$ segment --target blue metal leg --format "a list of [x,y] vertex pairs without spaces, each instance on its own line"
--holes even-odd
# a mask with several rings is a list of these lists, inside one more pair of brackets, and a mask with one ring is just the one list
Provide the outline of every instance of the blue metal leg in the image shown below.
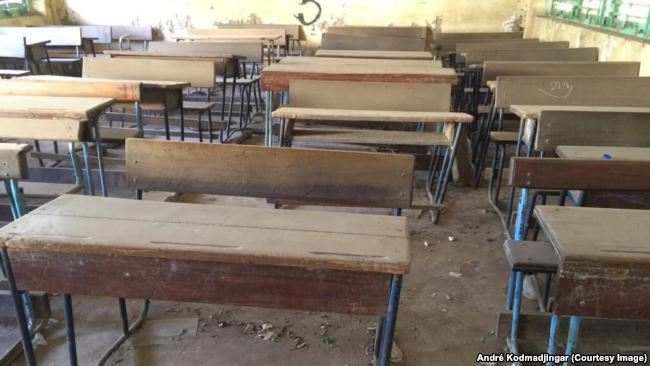
[[518,354],[517,340],[518,330],[518,326],[519,318],[521,310],[521,305],[523,288],[523,284],[525,275],[523,272],[514,272],[515,279],[514,299],[512,315],[511,333],[510,335],[509,344],[511,352]]
[[[518,207],[518,211],[516,223],[515,225],[513,239],[516,240],[524,240],[525,230],[525,212],[527,211],[528,201],[528,189],[525,188],[521,190],[521,195]],[[515,282],[513,278],[513,273],[511,273],[511,277],[509,280],[509,284],[507,298],[507,308],[512,310],[513,304],[514,296],[516,292],[513,285]]]
[[[571,356],[574,352],[577,347],[577,345],[581,320],[581,316],[571,316],[570,321],[566,350],[565,351],[565,355]],[[568,366],[572,364],[571,362],[565,362],[563,366]]]
[[63,294],[64,314],[66,329],[68,344],[69,364],[72,366],[78,366],[75,333],[73,315],[71,294]]
[[17,316],[17,319],[21,335],[21,340],[26,361],[28,366],[35,366],[37,365],[33,347],[31,340],[31,336],[21,299],[21,293],[17,287],[8,255],[7,248],[3,246],[1,249],[1,257],[5,275],[9,284],[11,294]]
[[545,279],[544,291],[543,298],[543,303],[545,307],[545,309],[540,309],[543,311],[548,311],[549,305],[550,288],[551,288],[553,274],[551,273],[547,273]]
[[391,290],[389,299],[387,316],[382,331],[382,335],[378,362],[378,366],[387,366],[390,364],[390,360],[398,311],[402,280],[402,275],[393,275],[392,277]]
[[94,124],[95,135],[96,151],[98,162],[99,175],[102,194],[103,197],[107,197],[108,195],[107,185],[104,167],[103,160],[102,142],[100,132],[100,127],[98,123]]
[[95,195],[94,181],[92,175],[92,167],[90,157],[89,147],[87,142],[82,142],[83,157],[84,161],[86,177],[87,187],[89,194],[93,196]]
[[509,277],[507,292],[507,299],[506,306],[507,310],[512,310],[513,306],[513,302],[515,290],[515,286],[516,278],[515,274],[512,271]]
[[89,194],[86,186],[82,173],[80,166],[80,163],[76,154],[75,143],[69,143],[69,148],[72,167],[75,175],[76,180],[76,184],[80,185],[85,196]]
[[[560,318],[558,314],[553,313],[551,319],[550,329],[547,348],[547,353],[550,355],[556,355],[557,353],[556,341],[560,326]],[[554,362],[547,362],[545,366],[555,366]]]
[[402,216],[402,208],[397,208],[396,211],[396,216]]
[[374,356],[376,360],[379,360],[379,354],[381,343],[382,337],[385,321],[385,317],[381,317],[380,319],[379,317],[376,333],[375,339],[375,343]]
[[265,103],[265,146],[271,146],[272,136],[272,110],[274,93],[271,91],[266,91],[265,94],[266,99]]

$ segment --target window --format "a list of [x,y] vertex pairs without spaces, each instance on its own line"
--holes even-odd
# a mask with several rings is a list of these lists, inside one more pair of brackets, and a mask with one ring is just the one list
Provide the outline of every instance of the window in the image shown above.
[[601,27],[634,36],[650,39],[650,0],[550,0],[550,5],[548,15],[567,20],[593,26]]
[[0,18],[14,17],[21,16],[29,15],[29,7],[28,0],[0,0]]

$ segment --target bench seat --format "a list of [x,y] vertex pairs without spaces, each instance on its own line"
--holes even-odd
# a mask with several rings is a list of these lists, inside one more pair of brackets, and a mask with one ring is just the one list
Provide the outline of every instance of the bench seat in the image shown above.
[[118,128],[102,127],[100,131],[102,142],[123,142],[129,138],[143,138],[143,131],[137,129],[131,128]]
[[308,142],[331,143],[356,144],[401,145],[426,146],[450,146],[451,142],[447,136],[442,133],[432,132],[398,131],[371,130],[365,129],[337,129],[315,128],[295,128],[290,135],[293,142]]
[[184,110],[191,111],[205,112],[210,110],[216,106],[217,102],[211,102],[189,101],[183,101],[183,106]]
[[528,273],[556,273],[559,266],[559,258],[553,246],[550,242],[540,241],[529,241],[507,240],[504,244],[504,250],[508,261],[513,271],[518,271]]
[[494,131],[490,133],[490,137],[492,141],[494,141],[499,144],[515,144],[517,141],[518,137],[518,133],[516,132],[496,131]]
[[0,69],[0,78],[10,78],[17,77],[26,76],[31,74],[31,71],[27,70],[6,69]]

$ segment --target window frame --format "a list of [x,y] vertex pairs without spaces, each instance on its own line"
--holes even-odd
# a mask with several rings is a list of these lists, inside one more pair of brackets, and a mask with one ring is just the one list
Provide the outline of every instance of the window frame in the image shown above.
[[[645,40],[650,40],[650,2],[644,4],[638,0],[548,0],[547,16],[569,22],[599,28],[608,31]],[[623,10],[632,7],[640,7],[643,12],[643,7],[647,7],[647,13],[640,15],[633,15]],[[595,2],[599,5],[596,7],[592,6]]]
[[21,0],[18,2],[7,0],[0,0],[0,19],[18,17],[26,16],[30,15],[30,6],[28,0]]

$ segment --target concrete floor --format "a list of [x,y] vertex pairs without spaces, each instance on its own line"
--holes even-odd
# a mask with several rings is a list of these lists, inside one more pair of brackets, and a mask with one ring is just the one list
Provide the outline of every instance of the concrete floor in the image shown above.
[[[503,342],[495,336],[497,312],[502,309],[508,271],[501,249],[503,239],[498,219],[488,206],[485,189],[452,188],[448,194],[449,210],[442,215],[438,225],[431,225],[427,215],[418,219],[416,211],[406,211],[411,220],[412,248],[412,270],[405,278],[396,334],[397,343],[404,353],[404,365],[474,365],[478,353],[502,352]],[[112,365],[301,365],[367,365],[371,363],[371,351],[376,319],[367,317],[180,303],[153,302],[145,328],[117,351],[107,364]],[[74,296],[74,307],[80,365],[92,365],[119,335],[116,299]],[[60,322],[44,332],[48,345],[37,348],[40,365],[65,365],[67,358],[60,296],[53,296],[52,301],[54,318]],[[129,312],[132,319],[137,317],[142,301],[129,300]],[[275,332],[257,331],[265,324],[272,325]],[[450,272],[463,274],[458,278],[451,276]],[[257,205],[252,201],[247,201],[247,205]],[[14,365],[23,365],[19,359]]]

